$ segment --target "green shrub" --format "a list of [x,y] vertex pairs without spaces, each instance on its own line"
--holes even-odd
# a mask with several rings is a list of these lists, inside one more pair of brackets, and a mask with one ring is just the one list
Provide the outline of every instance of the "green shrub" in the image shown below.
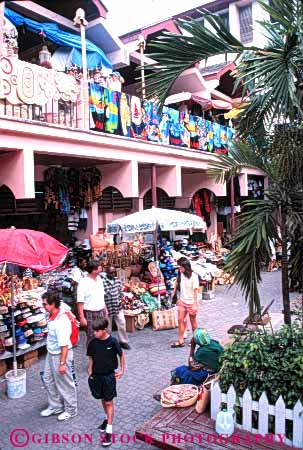
[[222,367],[220,375],[220,384],[222,392],[226,392],[232,383],[237,394],[241,396],[247,388],[250,390],[253,400],[258,400],[264,390],[270,403],[273,405],[281,394],[287,407],[293,407],[299,398],[303,403],[303,329],[296,324],[289,327],[285,325],[278,331],[273,334],[252,333],[245,339],[238,339],[231,346],[227,348],[222,356]]

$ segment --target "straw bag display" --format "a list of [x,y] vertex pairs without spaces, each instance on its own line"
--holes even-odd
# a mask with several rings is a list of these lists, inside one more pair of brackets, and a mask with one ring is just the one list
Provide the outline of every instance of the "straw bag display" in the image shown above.
[[195,408],[197,413],[202,414],[207,410],[210,402],[211,392],[211,388],[212,382],[214,382],[217,378],[218,380],[218,375],[209,375],[201,387],[199,391],[198,399],[196,404],[196,408]]
[[152,312],[152,316],[153,330],[155,331],[169,329],[177,328],[178,327],[178,323],[176,319],[176,308],[170,308],[172,309],[164,310],[160,310],[154,311]]
[[174,407],[178,408],[191,406],[195,404],[198,398],[199,390],[197,386],[189,384],[182,384],[170,386],[164,389],[161,393],[161,406],[167,408]]

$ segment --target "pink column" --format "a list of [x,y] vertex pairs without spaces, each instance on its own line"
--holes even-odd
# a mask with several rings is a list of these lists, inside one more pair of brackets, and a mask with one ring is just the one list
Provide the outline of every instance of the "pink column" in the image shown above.
[[157,179],[156,170],[156,166],[154,163],[152,166],[151,182],[152,196],[152,205],[153,207],[157,207]]
[[12,151],[1,156],[0,175],[0,185],[6,185],[13,192],[16,199],[35,198],[34,166],[34,153],[32,149],[23,149],[25,150]]

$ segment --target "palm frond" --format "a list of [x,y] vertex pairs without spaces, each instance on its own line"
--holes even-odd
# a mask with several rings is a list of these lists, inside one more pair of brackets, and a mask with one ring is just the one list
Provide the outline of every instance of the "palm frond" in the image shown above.
[[250,200],[245,203],[245,212],[240,215],[241,224],[240,224],[231,243],[235,246],[228,257],[224,270],[234,277],[234,283],[239,285],[242,292],[249,305],[249,311],[250,315],[260,311],[261,307],[261,303],[257,284],[261,282],[261,274],[260,261],[268,262],[271,254],[269,244],[270,239],[274,240],[278,238],[276,220],[274,215],[275,209],[275,205],[269,200]]
[[233,142],[228,155],[217,154],[214,160],[210,163],[209,163],[207,171],[208,175],[215,179],[215,183],[222,183],[229,180],[233,176],[240,174],[244,168],[258,169],[264,172],[268,177],[272,178],[276,177],[273,171],[273,166],[269,164],[265,157],[254,147],[250,144],[245,142]]
[[204,18],[212,26],[212,30],[203,26],[201,23],[194,20],[180,20],[176,22],[177,26],[186,32],[186,35],[181,35],[174,33],[166,32],[157,39],[151,42],[150,46],[155,49],[155,53],[146,55],[158,62],[147,66],[147,70],[153,70],[152,74],[147,75],[147,93],[150,98],[157,98],[162,106],[173,84],[182,72],[198,63],[212,56],[230,53],[240,54],[243,51],[244,47],[226,28],[220,17],[209,13],[205,13]]

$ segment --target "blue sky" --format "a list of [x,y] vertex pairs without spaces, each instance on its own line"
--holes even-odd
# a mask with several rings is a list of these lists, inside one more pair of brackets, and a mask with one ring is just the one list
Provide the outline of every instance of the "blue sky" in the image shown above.
[[119,35],[123,34],[143,26],[149,25],[171,16],[209,2],[204,0],[103,0],[108,10],[107,21],[118,36]]

